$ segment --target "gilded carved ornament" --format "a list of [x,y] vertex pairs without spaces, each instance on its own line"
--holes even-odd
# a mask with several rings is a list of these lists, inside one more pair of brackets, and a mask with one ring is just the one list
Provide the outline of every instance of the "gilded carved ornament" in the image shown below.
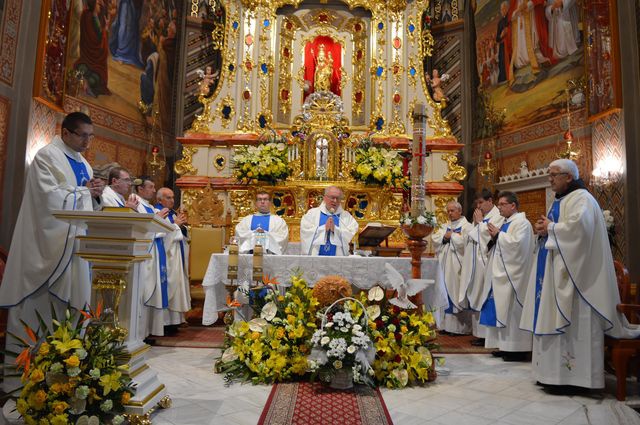
[[209,182],[204,189],[188,189],[183,192],[183,204],[187,210],[189,215],[189,222],[191,226],[199,227],[203,225],[223,226],[231,224],[231,216],[228,211],[225,217],[224,211],[225,207],[224,200],[219,197],[225,192],[214,191]]
[[253,213],[255,209],[255,189],[248,189],[246,190],[233,190],[229,191],[230,201],[231,205],[235,212],[235,217],[239,219]]
[[231,122],[235,114],[234,101],[229,94],[218,104],[216,111],[221,120],[222,127],[227,128]]
[[450,202],[456,202],[457,198],[454,196],[440,195],[432,195],[432,199],[436,208],[435,214],[438,224],[443,224],[448,222],[449,218],[446,209],[447,204]]
[[467,172],[465,168],[457,163],[458,159],[457,155],[452,153],[442,155],[442,159],[447,162],[448,168],[448,172],[443,175],[443,179],[446,181],[454,181],[456,180],[461,182],[467,178]]
[[182,149],[182,158],[174,163],[174,171],[179,175],[195,175],[198,170],[194,167],[192,163],[192,159],[193,155],[197,152],[197,148],[185,145]]
[[[348,6],[350,10],[361,7],[377,14],[386,13],[390,13],[399,14],[407,8],[407,0],[340,0]],[[259,9],[267,9],[273,12],[286,5],[290,5],[296,8],[302,3],[302,0],[242,0],[242,5],[247,9],[251,11],[255,11]],[[426,1],[427,8],[429,2]]]

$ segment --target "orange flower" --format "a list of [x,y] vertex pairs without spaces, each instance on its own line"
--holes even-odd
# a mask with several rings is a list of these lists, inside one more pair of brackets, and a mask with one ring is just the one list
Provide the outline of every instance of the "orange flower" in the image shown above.
[[124,405],[128,403],[130,401],[131,395],[130,393],[125,391],[122,395],[121,398],[121,403]]
[[226,303],[228,307],[240,307],[241,305],[241,303],[234,299],[232,299],[228,294],[227,297]]
[[267,274],[264,274],[262,282],[266,285],[278,285],[279,283],[276,277],[271,277]]
[[82,314],[83,318],[82,320],[83,322],[87,320],[96,319],[100,318],[100,317],[102,313],[103,304],[102,300],[98,302],[98,306],[95,312],[90,308],[89,307],[89,311],[80,310],[81,315]]
[[25,330],[30,339],[35,343],[37,342],[37,338],[34,332],[29,326],[25,326]]
[[29,372],[31,361],[31,347],[27,347],[19,354],[15,361],[16,366],[16,370],[24,369],[24,376],[26,376]]

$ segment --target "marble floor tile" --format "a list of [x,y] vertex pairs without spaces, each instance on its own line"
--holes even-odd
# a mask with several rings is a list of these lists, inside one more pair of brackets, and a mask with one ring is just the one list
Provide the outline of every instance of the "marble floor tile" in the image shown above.
[[[482,425],[640,425],[640,415],[614,398],[615,379],[608,375],[606,391],[576,396],[561,396],[549,395],[536,385],[531,376],[530,364],[524,363],[509,364],[485,354],[454,354],[445,356],[447,373],[441,373],[435,382],[428,385],[401,390],[380,389],[395,425],[463,425],[467,424]],[[166,387],[173,401],[172,408],[158,410],[152,417],[153,425],[252,425],[257,423],[271,390],[272,386],[235,383],[229,386],[224,382],[224,376],[213,372],[214,359],[220,355],[220,350],[208,349],[153,347],[149,352],[148,363],[158,374],[158,378]],[[630,383],[629,404],[640,407],[640,398],[635,387]],[[0,416],[0,425],[6,423]]]
[[494,422],[493,420],[474,415],[467,414],[460,412],[454,411],[446,414],[442,416],[438,417],[431,423],[439,425],[488,425]]

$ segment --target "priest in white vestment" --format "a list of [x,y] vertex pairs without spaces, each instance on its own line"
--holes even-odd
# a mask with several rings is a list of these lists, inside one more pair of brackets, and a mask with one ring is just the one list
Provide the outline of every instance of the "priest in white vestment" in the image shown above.
[[127,207],[137,211],[138,204],[137,197],[131,193],[132,179],[128,171],[121,167],[114,167],[109,170],[108,179],[108,186],[105,187],[101,197],[102,205],[108,207]]
[[[143,316],[139,322],[140,324],[139,334],[143,336],[151,335],[164,336],[165,317],[168,313],[169,303],[169,290],[167,261],[164,240],[165,233],[156,233],[150,248],[151,259],[141,262],[139,268],[139,281],[142,286],[141,294],[143,298],[139,301],[145,307],[141,309]],[[164,219],[168,216],[169,210],[165,208],[159,210],[151,204],[155,199],[156,190],[154,182],[148,177],[142,177],[136,181],[135,187],[139,205],[137,211],[141,213],[148,213],[155,214]]]
[[471,334],[471,314],[468,308],[466,297],[462,297],[464,302],[460,304],[460,278],[466,238],[473,227],[462,214],[462,205],[454,200],[445,205],[450,222],[441,225],[439,229],[431,235],[432,240],[439,263],[443,271],[449,306],[444,312],[444,318],[441,327],[445,332],[455,334]]
[[165,325],[170,327],[168,332],[177,332],[177,326],[185,321],[185,315],[191,308],[190,288],[188,274],[188,245],[186,241],[187,232],[184,226],[187,222],[187,218],[185,212],[178,212],[174,211],[175,199],[174,193],[170,188],[164,187],[158,190],[156,195],[157,201],[156,210],[169,209],[167,220],[171,222],[174,227],[173,231],[166,234],[163,241],[166,252],[168,287],[168,308],[165,312]]
[[252,253],[256,243],[262,245],[266,253],[271,254],[280,255],[285,254],[288,242],[289,230],[285,221],[277,215],[271,213],[271,197],[269,193],[265,191],[257,191],[255,204],[257,212],[241,219],[235,228],[235,235],[239,248],[239,253]]
[[342,208],[341,203],[343,196],[342,190],[334,185],[325,189],[322,204],[318,207],[310,209],[302,218],[300,226],[301,255],[340,256],[349,256],[349,244],[358,231],[359,226],[356,220],[346,211]]
[[548,64],[554,62],[553,53],[548,44],[548,31],[544,9],[544,0],[512,0],[511,6],[509,10],[511,22],[510,28],[512,53],[510,66],[511,72],[509,73],[510,79],[514,78],[516,70],[524,67],[530,65],[533,73],[537,74],[540,70],[543,64]]
[[500,227],[488,223],[488,231],[491,236],[490,255],[485,274],[485,289],[488,293],[480,314],[480,324],[487,326],[485,341],[485,348],[498,348],[494,355],[503,357],[504,361],[527,361],[532,347],[532,337],[530,333],[519,329],[522,310],[528,284],[534,247],[532,227],[524,212],[518,212],[519,201],[515,193],[506,191],[499,194],[497,206],[504,221]]
[[[62,318],[68,306],[77,310],[84,309],[90,301],[91,291],[89,268],[88,262],[74,254],[78,247],[77,236],[85,234],[85,230],[59,220],[51,214],[56,210],[92,211],[98,206],[95,200],[102,192],[104,185],[101,179],[92,179],[92,169],[82,154],[88,147],[93,137],[93,127],[91,119],[83,113],[75,112],[66,116],[62,123],[61,137],[56,135],[52,142],[38,151],[29,167],[24,193],[10,248],[0,292],[0,307],[9,308],[7,326],[7,331],[28,340],[24,327],[19,320],[25,321],[35,332],[39,327],[36,311],[51,326],[52,313]],[[4,383],[4,390],[9,393],[20,386],[19,379],[8,378]],[[22,351],[14,337],[7,335],[6,349],[11,352]],[[5,360],[5,373],[12,373],[13,357],[6,355]]]
[[465,246],[465,254],[461,272],[460,295],[458,301],[461,305],[468,301],[470,309],[474,311],[472,318],[472,334],[479,339],[471,342],[475,345],[484,345],[484,339],[487,328],[478,324],[479,312],[485,300],[481,295],[486,293],[484,289],[484,275],[488,257],[488,246],[490,235],[487,230],[488,222],[497,226],[501,225],[503,220],[493,202],[493,194],[485,188],[476,197],[477,206],[473,214],[474,227],[468,234]]
[[557,59],[561,59],[574,53],[578,50],[578,45],[580,42],[580,33],[579,29],[580,17],[580,13],[575,0],[547,0],[547,4],[545,8],[546,17],[549,23],[549,45],[552,49],[554,55]]
[[556,197],[547,215],[539,218],[534,227],[539,237],[521,320],[521,328],[533,332],[532,368],[535,380],[545,385],[568,385],[589,388],[604,388],[604,333],[615,338],[640,338],[640,330],[637,325],[629,325],[626,318],[615,309],[620,300],[607,232],[601,208],[580,179],[578,168],[573,161],[561,159],[551,162],[549,170],[549,180]]

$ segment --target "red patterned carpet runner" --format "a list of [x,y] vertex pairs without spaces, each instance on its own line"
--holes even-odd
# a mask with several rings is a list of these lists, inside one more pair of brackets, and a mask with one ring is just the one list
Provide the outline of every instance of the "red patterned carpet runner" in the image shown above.
[[184,328],[179,328],[177,334],[171,336],[155,337],[151,337],[154,341],[154,345],[158,346],[171,347],[207,348],[222,348],[224,345],[224,340],[225,326],[219,326],[205,327],[203,326],[191,326]]
[[274,385],[257,425],[388,425],[393,425],[385,404],[378,389],[374,389],[360,385],[356,386],[353,391],[341,391],[331,389],[320,383],[284,383]]

